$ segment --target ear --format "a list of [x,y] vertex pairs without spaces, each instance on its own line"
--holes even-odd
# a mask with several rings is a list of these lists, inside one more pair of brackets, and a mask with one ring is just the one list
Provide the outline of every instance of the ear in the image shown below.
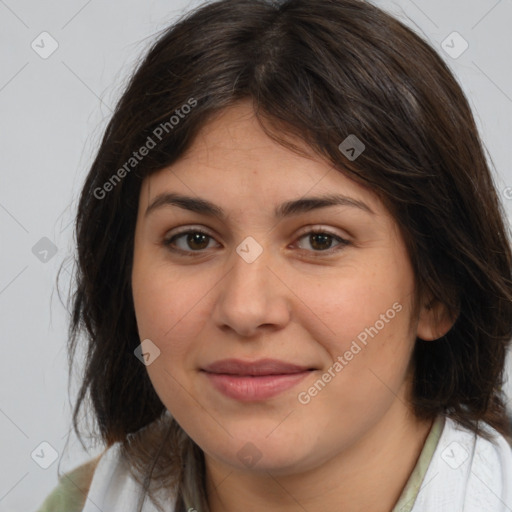
[[447,306],[439,301],[429,297],[421,306],[417,328],[417,337],[426,341],[430,341],[438,339],[445,335],[451,329],[457,318],[458,314],[450,315],[450,314]]

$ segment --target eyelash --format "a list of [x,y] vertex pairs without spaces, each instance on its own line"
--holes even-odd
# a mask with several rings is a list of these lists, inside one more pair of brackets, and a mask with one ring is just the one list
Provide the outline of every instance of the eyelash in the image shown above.
[[[172,246],[175,240],[189,234],[199,234],[204,235],[211,239],[215,239],[210,234],[200,229],[188,229],[174,234],[170,237],[163,240],[163,243],[170,251],[190,257],[201,255],[206,249],[186,251]],[[301,234],[298,238],[298,240],[310,235],[321,234],[327,235],[339,242],[339,245],[334,248],[324,250],[310,251],[306,249],[301,249],[305,251],[316,253],[323,256],[332,254],[341,250],[351,243],[347,240],[324,229],[314,228]]]

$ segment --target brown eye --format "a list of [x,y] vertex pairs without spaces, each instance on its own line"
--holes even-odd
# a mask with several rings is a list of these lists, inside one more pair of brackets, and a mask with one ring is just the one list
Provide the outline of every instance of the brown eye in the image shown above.
[[[207,249],[209,242],[214,239],[205,232],[195,229],[197,230],[189,230],[174,235],[164,241],[164,245],[169,246],[173,250],[184,253],[189,252],[198,252]],[[178,240],[183,240],[181,247],[175,242]]]
[[[309,242],[312,248],[313,252],[332,252],[336,251],[350,243],[348,241],[336,235],[330,233],[326,231],[317,230],[313,230],[306,233],[302,235],[299,239],[306,238]],[[332,248],[333,240],[338,242],[338,247]]]
[[[208,244],[208,235],[201,233],[195,232],[186,234],[185,242],[191,249],[199,250],[207,248]],[[205,243],[206,240],[206,245]]]

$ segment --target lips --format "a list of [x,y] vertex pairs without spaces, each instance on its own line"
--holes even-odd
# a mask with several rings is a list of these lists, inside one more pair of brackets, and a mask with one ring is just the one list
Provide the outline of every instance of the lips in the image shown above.
[[227,359],[217,361],[201,369],[201,371],[206,377],[213,388],[228,398],[244,402],[256,402],[266,400],[278,395],[292,388],[312,373],[316,369],[305,366],[297,365],[273,359],[263,359],[258,361],[250,362],[234,359]]
[[211,373],[231,375],[248,376],[282,375],[289,374],[300,373],[314,368],[306,366],[301,366],[274,359],[264,359],[252,362],[247,362],[236,359],[226,359],[217,361],[205,367],[203,370]]

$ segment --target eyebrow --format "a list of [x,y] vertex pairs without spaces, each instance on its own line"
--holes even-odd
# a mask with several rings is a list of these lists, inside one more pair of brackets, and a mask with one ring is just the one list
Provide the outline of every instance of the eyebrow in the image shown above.
[[[328,194],[323,196],[307,197],[285,202],[278,206],[274,212],[275,217],[279,219],[312,211],[318,209],[335,206],[348,206],[360,209],[375,216],[375,213],[368,205],[361,201],[347,196],[336,194]],[[226,220],[227,216],[223,209],[211,202],[202,198],[183,195],[175,193],[163,193],[156,196],[146,210],[144,216],[146,217],[152,212],[163,207],[172,206],[176,206],[186,210],[205,215],[218,218],[222,220]]]

